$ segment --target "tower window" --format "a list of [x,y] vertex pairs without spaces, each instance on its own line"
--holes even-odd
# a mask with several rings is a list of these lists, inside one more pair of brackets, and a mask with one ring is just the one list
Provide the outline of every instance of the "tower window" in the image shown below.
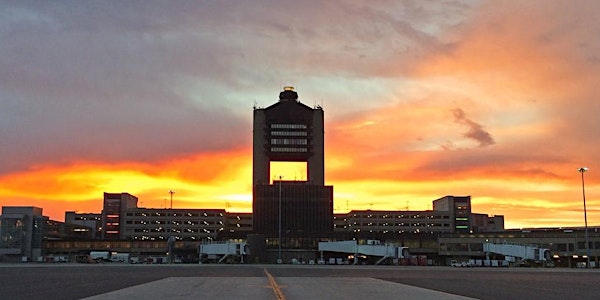
[[271,124],[271,128],[274,129],[307,129],[307,125],[301,124]]
[[307,132],[305,131],[273,131],[272,130],[271,135],[276,136],[307,136]]
[[307,149],[308,148],[291,148],[275,147],[271,147],[271,152],[308,152]]

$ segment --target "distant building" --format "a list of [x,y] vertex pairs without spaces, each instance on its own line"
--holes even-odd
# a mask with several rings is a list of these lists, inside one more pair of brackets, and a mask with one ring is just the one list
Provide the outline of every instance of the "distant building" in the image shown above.
[[374,210],[353,210],[346,214],[335,214],[335,232],[348,232],[368,234],[378,234],[378,236],[390,239],[402,234],[419,233],[460,233],[471,232],[500,231],[504,230],[504,216],[496,216],[490,217],[485,214],[475,214],[471,212],[470,203],[470,196],[447,196],[433,201],[434,210],[414,211],[402,211],[392,210],[388,211]]
[[[323,224],[302,219],[316,213],[309,210],[316,205],[328,205],[327,199],[331,198],[332,190],[317,188],[313,190],[310,198],[293,198],[295,194],[305,195],[307,182],[302,181],[282,182],[282,189],[286,188],[292,197],[282,198],[289,204],[282,207],[282,230],[286,235],[301,236],[303,232],[317,233],[324,238],[334,236],[319,230],[332,224],[336,233],[351,233],[355,236],[366,236],[377,233],[377,238],[392,239],[399,235],[426,233],[432,234],[443,233],[491,232],[504,230],[504,217],[473,213],[470,209],[470,196],[447,196],[433,201],[434,210],[413,211],[381,210],[354,210],[344,214],[335,214]],[[187,209],[183,208],[173,209],[130,207],[123,211],[119,218],[120,226],[119,236],[110,239],[159,241],[166,240],[170,235],[179,241],[188,241],[244,239],[248,233],[256,233],[252,224],[262,224],[263,232],[276,233],[278,228],[277,215],[277,203],[273,203],[261,221],[258,216],[252,213],[227,212],[223,209]],[[66,212],[65,224],[78,225],[61,233],[71,238],[78,236],[89,236],[93,239],[101,239],[101,235],[93,235],[94,227],[100,225],[103,214]],[[272,185],[261,185],[262,193],[271,196],[272,201],[278,202],[279,181]],[[320,221],[325,219],[326,215],[309,219]],[[84,235],[83,229],[88,227],[91,235]],[[328,210],[322,207],[318,212]],[[116,194],[105,193],[109,195],[122,195]]]
[[[583,267],[587,259],[586,239],[585,229],[581,227],[573,227],[571,228],[541,228],[511,229],[494,232],[463,234],[442,234],[438,237],[439,257],[449,260],[441,264],[449,264],[450,259],[466,261],[468,259],[483,260],[487,259],[506,260],[505,256],[492,253],[485,253],[483,244],[489,243],[533,246],[549,250],[552,258],[551,263],[558,267]],[[597,269],[600,262],[600,227],[591,226],[588,234],[590,259]]]
[[454,232],[450,218],[450,213],[442,211],[390,211],[368,210],[353,210],[346,214],[336,214],[336,232],[348,231],[357,233],[361,232],[366,234],[375,233],[385,234],[392,238],[401,234],[418,233],[425,233]]
[[104,209],[102,213],[79,213],[71,211],[65,213],[65,223],[72,229],[69,236],[73,236],[87,228],[89,239],[116,240],[165,241],[171,236],[178,241],[190,241],[217,240],[223,237],[232,238],[244,238],[247,233],[252,231],[252,213],[228,213],[223,209],[179,209],[145,208],[137,206],[137,197],[127,193],[104,193]]
[[253,231],[253,213],[246,213],[226,212],[227,223],[226,232],[228,237],[236,238],[241,239],[245,239],[247,234]]
[[212,240],[216,240],[221,233],[225,231],[227,219],[225,209],[167,209],[145,208],[129,208],[121,219],[124,223],[124,229],[121,233],[121,239],[146,240],[152,241],[159,240],[167,240],[170,236],[177,240],[193,241]]
[[453,227],[453,232],[460,233],[467,233],[471,232],[471,196],[446,196],[439,199],[433,201],[433,211],[444,211],[449,213],[451,224],[452,229]]
[[[292,87],[285,87],[279,96],[279,102],[265,108],[254,108],[253,143],[253,201],[254,233],[273,235],[279,231],[280,216],[281,218],[281,230],[285,232],[286,237],[333,231],[333,186],[325,186],[324,165],[324,114],[321,107],[311,108],[298,101],[298,95]],[[278,174],[271,174],[269,164],[273,161],[296,162],[307,162],[307,181],[295,182],[285,178],[279,178],[271,184],[271,177]]]
[[104,193],[103,209],[102,214],[102,228],[101,235],[102,239],[118,239],[123,238],[121,234],[124,229],[124,224],[122,218],[125,214],[126,209],[136,208],[137,204],[138,198],[128,193]]
[[102,233],[102,213],[77,213],[73,211],[66,211],[65,214],[65,223],[70,224],[82,226],[89,228],[90,236],[93,240],[101,237]]
[[43,236],[45,240],[87,240],[95,238],[94,235],[94,229],[89,227],[77,224],[73,224],[54,220],[47,219],[45,224]]
[[472,213],[471,215],[472,231],[476,233],[479,232],[500,232],[505,230],[504,225],[504,216],[500,215],[489,216],[486,214]]
[[[266,262],[272,261],[279,243],[273,234],[258,234],[253,230],[256,214],[228,212],[223,209],[173,209],[137,207],[137,198],[127,193],[104,193],[110,205],[104,205],[104,213],[87,213],[65,212],[65,223],[51,220],[42,215],[41,208],[27,207],[3,207],[3,214],[0,218],[0,252],[2,261],[19,261],[24,255],[28,261],[38,258],[51,259],[53,255],[84,255],[95,249],[108,249],[112,251],[134,253],[138,255],[164,255],[169,237],[175,238],[175,253],[180,257],[186,257],[187,261],[194,260],[195,246],[202,242],[223,241],[252,241],[254,253],[262,253],[259,261]],[[460,249],[447,239],[443,242],[453,246],[438,249],[438,236],[464,236],[464,217],[471,222],[468,228],[474,233],[504,232],[504,216],[490,216],[470,212],[470,196],[446,196],[434,201],[434,210],[414,211],[390,211],[356,210],[333,216],[329,219],[335,231],[325,232],[318,231],[323,224],[306,225],[302,217],[308,215],[311,204],[304,206],[302,197],[296,200],[288,198],[290,211],[282,210],[282,214],[298,223],[287,223],[282,218],[283,248],[292,250],[284,255],[288,257],[297,251],[303,251],[304,258],[311,257],[318,241],[355,239],[359,241],[376,240],[412,248],[412,253],[423,255],[436,259],[449,253],[447,249]],[[119,234],[103,239],[97,228],[102,226],[104,220],[110,220],[118,226]],[[332,195],[318,195],[322,190],[317,188],[313,192],[311,199],[322,205]],[[306,182],[282,182],[282,188],[287,187],[290,194],[294,194],[293,186],[303,189]],[[279,182],[262,186],[272,194],[278,194]],[[266,219],[268,224],[277,221]],[[314,220],[325,219],[322,215]],[[272,233],[276,227],[271,227]]]
[[48,218],[42,215],[42,208],[37,207],[3,206],[0,218],[0,261],[10,261],[14,262],[23,260],[34,261],[42,254],[42,243],[44,231],[44,227]]

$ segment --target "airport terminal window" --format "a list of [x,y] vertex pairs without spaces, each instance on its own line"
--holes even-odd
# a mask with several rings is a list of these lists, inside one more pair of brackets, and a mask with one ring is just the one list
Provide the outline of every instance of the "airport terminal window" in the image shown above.
[[447,243],[448,251],[468,251],[469,249],[469,244],[463,243]]
[[566,243],[560,243],[556,245],[558,246],[557,247],[558,251],[574,251],[574,244],[572,243],[564,244]]
[[[578,242],[578,249],[586,249],[585,244],[585,242]],[[594,247],[593,242],[590,242],[588,243],[589,249],[594,249]]]
[[418,240],[405,240],[403,246],[411,248],[421,248],[421,242]]
[[446,243],[440,243],[439,246],[440,251],[447,251],[447,247]]
[[483,244],[481,243],[473,243],[468,245],[470,245],[470,250],[473,251],[478,251],[482,252],[483,250]]

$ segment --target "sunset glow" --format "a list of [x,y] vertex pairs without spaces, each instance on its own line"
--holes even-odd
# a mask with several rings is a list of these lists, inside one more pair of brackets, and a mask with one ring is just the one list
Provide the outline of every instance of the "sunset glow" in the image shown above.
[[[267,5],[219,3],[184,5],[133,5],[114,10],[109,3],[95,5],[60,3],[10,3],[0,19],[0,56],[0,205],[39,206],[54,220],[64,220],[64,211],[101,212],[103,192],[127,192],[139,197],[141,207],[163,207],[174,189],[174,208],[225,208],[229,211],[250,212],[252,208],[252,108],[271,106],[284,86],[293,84],[303,104],[323,107],[325,114],[326,185],[334,185],[334,208],[337,213],[357,209],[390,210],[431,210],[431,201],[446,195],[471,195],[473,212],[505,216],[506,228],[583,226],[582,179],[577,169],[586,165],[585,182],[589,225],[600,226],[600,102],[597,95],[600,78],[600,1],[584,1],[458,1],[453,4],[416,1],[385,1],[370,5],[314,1],[278,1]],[[271,175],[286,180],[306,180],[306,165],[272,163]]]

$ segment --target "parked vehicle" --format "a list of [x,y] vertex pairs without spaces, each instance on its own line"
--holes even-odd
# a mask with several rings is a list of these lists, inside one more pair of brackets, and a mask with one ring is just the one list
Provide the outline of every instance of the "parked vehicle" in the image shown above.
[[110,261],[111,253],[108,251],[91,251],[89,255],[90,259],[91,260],[97,262],[106,262]]

